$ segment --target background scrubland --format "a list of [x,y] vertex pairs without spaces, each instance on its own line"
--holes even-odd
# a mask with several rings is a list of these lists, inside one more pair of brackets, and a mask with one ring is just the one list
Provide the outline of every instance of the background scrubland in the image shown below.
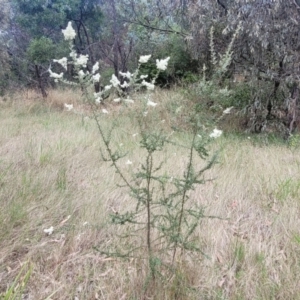
[[[134,257],[125,259],[109,257],[99,253],[95,248],[110,249],[111,245],[119,242],[119,235],[125,228],[111,225],[109,215],[126,211],[135,205],[125,188],[118,186],[122,181],[108,163],[103,162],[99,153],[100,139],[93,119],[88,117],[89,109],[82,105],[74,91],[50,92],[47,102],[42,102],[36,93],[29,91],[25,94],[19,94],[11,101],[1,102],[1,187],[0,191],[1,205],[1,256],[0,264],[1,292],[5,291],[14,281],[23,266],[26,272],[30,267],[31,275],[23,291],[23,299],[145,299],[145,271],[143,260]],[[239,135],[228,132],[211,144],[211,152],[219,151],[218,163],[204,175],[208,181],[190,194],[192,202],[205,208],[205,215],[220,217],[215,219],[203,218],[194,236],[204,254],[198,253],[184,255],[176,274],[156,286],[148,299],[300,299],[299,288],[300,249],[299,218],[299,197],[300,187],[299,174],[300,158],[298,148],[278,139],[252,135]],[[128,158],[133,162],[129,166],[125,160],[118,163],[126,173],[135,172],[143,160],[144,153],[138,146],[139,138],[136,125],[130,122],[138,104],[134,104],[123,112],[118,110],[116,105],[107,106],[108,114],[102,114],[104,124],[118,118],[123,129],[114,132],[115,143],[128,150]],[[186,159],[182,149],[167,148],[157,156],[165,163],[164,170],[169,174],[178,174],[184,171]],[[164,114],[163,127],[168,128],[168,120],[174,117],[169,109],[173,101],[190,101],[179,91],[156,91],[155,98],[160,107],[158,112]],[[177,140],[185,143],[188,133],[174,132]],[[68,111],[62,106],[64,101],[74,104],[74,111]],[[50,236],[43,230],[51,227],[55,229]],[[22,285],[24,272],[18,282],[16,289]],[[78,113],[85,111],[84,118]]]
[[[69,56],[69,47],[63,37],[62,30],[71,22],[76,34],[73,44],[74,50],[78,55],[88,55],[89,59],[87,67],[91,74],[93,65],[98,61],[102,80],[95,87],[96,91],[108,84],[113,73],[123,84],[121,73],[136,69],[140,55],[152,55],[151,60],[141,68],[141,73],[149,75],[148,81],[152,79],[156,71],[155,60],[170,57],[168,69],[160,74],[156,81],[160,87],[169,88],[175,85],[190,87],[194,86],[201,103],[207,105],[212,111],[221,110],[232,106],[243,112],[244,118],[241,128],[254,132],[276,132],[286,138],[299,126],[299,44],[298,25],[300,18],[300,5],[298,0],[250,0],[161,1],[117,0],[110,1],[94,0],[58,0],[52,1],[36,0],[28,2],[21,0],[1,0],[0,5],[0,59],[1,63],[0,78],[0,94],[5,97],[11,90],[34,88],[46,99],[49,89],[58,88],[59,84],[50,77],[49,68],[58,74],[66,70],[54,60]],[[74,69],[70,64],[67,69],[66,79],[70,80],[74,75]]]

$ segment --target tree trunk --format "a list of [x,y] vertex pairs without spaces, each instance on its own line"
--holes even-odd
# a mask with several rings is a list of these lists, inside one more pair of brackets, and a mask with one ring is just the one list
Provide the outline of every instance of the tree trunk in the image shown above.
[[294,84],[291,95],[291,98],[288,112],[289,126],[289,135],[291,135],[297,126],[297,122],[298,112],[297,105],[299,97],[299,89],[297,85],[298,84]]
[[35,65],[35,70],[38,82],[38,85],[43,97],[43,98],[47,98],[47,93],[44,86],[40,72],[39,66],[37,65]]
[[113,62],[115,75],[118,79],[119,77],[119,59],[118,54],[119,38],[117,24],[117,16],[116,12],[115,1],[113,0],[111,0],[112,11],[113,23],[113,36],[114,40],[113,49]]

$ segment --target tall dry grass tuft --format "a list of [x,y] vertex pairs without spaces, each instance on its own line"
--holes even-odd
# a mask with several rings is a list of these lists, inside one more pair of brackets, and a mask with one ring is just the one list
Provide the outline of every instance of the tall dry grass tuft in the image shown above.
[[[1,128],[0,135],[0,197],[1,201],[0,220],[0,294],[8,290],[16,278],[25,262],[30,262],[32,269],[29,281],[23,292],[23,297],[29,299],[96,299],[144,299],[146,290],[144,261],[137,258],[145,256],[142,251],[134,257],[123,260],[99,254],[93,247],[100,247],[109,250],[118,242],[124,227],[111,227],[107,215],[125,212],[136,205],[123,188],[116,186],[121,182],[116,173],[100,158],[98,134],[92,119],[86,118],[83,123],[79,114],[60,109],[51,109],[51,104],[41,103],[39,98],[23,100],[20,96],[8,103],[1,104],[0,115]],[[218,216],[222,219],[206,218],[201,220],[200,227],[194,234],[194,238],[205,254],[184,254],[172,277],[161,277],[151,288],[151,299],[299,299],[300,244],[299,197],[300,184],[299,177],[300,156],[298,151],[281,144],[264,146],[258,145],[250,139],[243,140],[231,137],[223,137],[212,146],[213,150],[221,149],[218,165],[206,173],[206,179],[212,179],[198,188],[190,196],[194,204],[205,207],[205,216]],[[108,114],[103,114],[103,119],[110,123],[113,116],[118,115],[124,130],[114,133],[113,140],[120,147],[128,150],[131,164],[121,161],[122,170],[129,173],[139,168],[144,152],[131,152],[139,143],[136,124],[129,122],[135,109],[136,102],[126,114],[117,110],[115,105],[107,104]],[[170,126],[181,101],[185,101],[183,95],[169,91],[155,94],[158,111],[157,119],[165,120],[161,126]],[[181,148],[175,151],[168,148],[157,154],[157,158],[165,162],[166,173],[181,173],[185,167],[185,157]],[[73,92],[65,91],[49,96],[80,108]],[[175,131],[173,135],[183,144],[186,140],[186,134]],[[54,227],[51,236],[43,231]],[[37,104],[39,109],[30,108]]]

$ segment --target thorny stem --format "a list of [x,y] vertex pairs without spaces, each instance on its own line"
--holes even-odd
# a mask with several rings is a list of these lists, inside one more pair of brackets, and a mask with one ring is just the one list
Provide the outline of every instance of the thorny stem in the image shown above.
[[111,160],[114,167],[115,167],[116,171],[120,176],[121,178],[130,189],[132,190],[134,189],[123,174],[113,158],[112,150],[111,149],[109,145],[109,143],[105,137],[104,133],[100,124],[98,118],[94,109],[92,108],[93,115],[94,119],[96,122],[98,130],[103,141],[105,145],[105,147]]
[[[146,173],[147,171],[146,184],[147,196],[146,200],[147,220],[147,244],[148,254],[149,266],[152,278],[155,279],[155,274],[153,269],[151,265],[152,254],[151,239],[151,204],[152,198],[150,189],[153,165],[153,161],[152,152],[149,150],[146,162]],[[116,159],[113,159],[113,154],[111,149],[109,145],[109,141],[106,138],[93,106],[91,104],[92,108],[93,117],[96,122],[99,133],[103,142],[114,167],[115,167],[116,171],[120,176],[127,186],[132,190],[135,188],[131,185],[125,177],[116,163]]]
[[152,278],[154,278],[154,273],[151,266],[152,251],[151,246],[151,200],[151,195],[150,188],[152,172],[153,164],[153,159],[152,154],[150,151],[148,154],[146,164],[147,162],[147,197],[146,201],[147,209],[147,245],[148,251],[149,263],[151,271]]
[[172,264],[174,264],[174,262],[177,250],[178,242],[181,232],[181,227],[183,218],[184,210],[185,203],[187,198],[186,197],[187,192],[189,188],[189,186],[188,188],[190,175],[192,169],[194,144],[196,136],[196,132],[193,136],[193,139],[191,145],[189,157],[189,161],[188,163],[186,176],[185,180],[185,184],[183,190],[181,202],[181,207],[179,216],[179,220],[177,232],[177,239],[176,239],[173,253]]

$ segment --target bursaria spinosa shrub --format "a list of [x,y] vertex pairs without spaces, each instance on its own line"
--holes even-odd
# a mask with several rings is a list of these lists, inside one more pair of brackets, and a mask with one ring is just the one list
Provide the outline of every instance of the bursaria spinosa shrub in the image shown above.
[[[96,248],[103,254],[122,257],[138,257],[144,262],[151,278],[155,279],[164,269],[164,272],[174,270],[179,260],[183,259],[183,251],[202,252],[196,238],[196,229],[200,223],[200,219],[206,217],[203,208],[192,203],[190,195],[197,185],[205,183],[204,174],[214,163],[215,157],[209,157],[207,146],[209,142],[221,135],[222,131],[215,128],[212,133],[208,134],[202,131],[201,123],[196,112],[191,116],[192,132],[187,134],[189,138],[188,144],[180,145],[171,139],[172,134],[154,124],[149,125],[149,115],[155,114],[156,107],[160,105],[151,94],[155,88],[156,80],[160,72],[167,69],[170,57],[155,60],[156,74],[150,82],[147,74],[140,73],[140,67],[151,59],[151,54],[139,57],[137,69],[133,72],[120,72],[119,78],[114,74],[107,85],[98,93],[91,92],[93,85],[101,79],[98,62],[92,66],[90,73],[87,69],[89,61],[88,55],[77,55],[73,47],[72,42],[76,35],[70,22],[63,32],[65,39],[70,42],[70,55],[53,61],[61,66],[65,72],[69,63],[74,66],[75,75],[72,81],[64,79],[64,72],[56,73],[49,69],[50,76],[56,81],[79,86],[83,92],[84,100],[90,103],[102,145],[101,152],[103,160],[109,162],[123,182],[122,188],[126,188],[134,200],[136,205],[132,210],[125,210],[111,215],[112,224],[125,226],[124,235],[120,234],[119,240],[108,249]],[[105,109],[100,110],[96,108],[104,101],[105,94],[115,89],[121,96],[113,100],[123,105],[134,104],[133,99],[122,97],[125,88],[135,91],[143,88],[144,92],[137,94],[143,103],[141,111],[137,109],[135,116],[139,129],[140,145],[144,154],[139,168],[135,169],[132,161],[124,159],[126,153],[121,151],[112,140],[112,130],[119,130],[113,117],[105,119],[103,113],[110,113]],[[183,175],[168,174],[164,168],[164,161],[157,161],[156,152],[164,151],[166,146],[175,147],[174,152],[180,147],[186,151],[187,161]],[[200,169],[195,163],[197,156],[206,161]],[[124,171],[124,165],[132,165],[133,174]],[[68,110],[74,110],[73,106],[66,104]],[[111,126],[106,124],[111,121]]]

